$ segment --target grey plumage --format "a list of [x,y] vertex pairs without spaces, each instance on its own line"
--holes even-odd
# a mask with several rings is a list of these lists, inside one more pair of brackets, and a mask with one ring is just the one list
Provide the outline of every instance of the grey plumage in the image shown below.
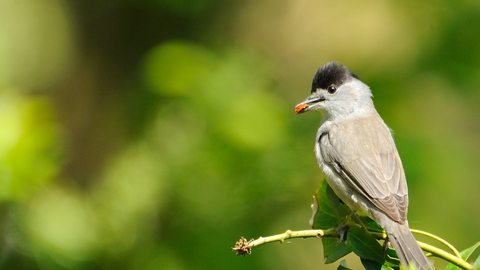
[[328,182],[334,191],[351,209],[359,214],[370,216],[385,229],[393,246],[396,250],[402,264],[407,265],[414,263],[423,269],[434,269],[410,232],[407,219],[408,197],[408,190],[403,167],[392,136],[390,130],[375,109],[373,103],[370,89],[345,67],[330,63],[319,69],[313,80],[311,95],[303,102],[297,105],[297,113],[301,113],[311,110],[318,110],[324,114],[322,123],[317,132],[315,147],[315,152],[319,166],[325,174]]

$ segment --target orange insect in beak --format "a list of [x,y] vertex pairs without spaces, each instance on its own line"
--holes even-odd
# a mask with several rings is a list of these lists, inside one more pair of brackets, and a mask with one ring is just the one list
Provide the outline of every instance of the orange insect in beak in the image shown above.
[[296,110],[296,114],[299,114],[300,113],[309,106],[308,104],[304,103],[305,104],[301,104],[297,106],[295,112]]

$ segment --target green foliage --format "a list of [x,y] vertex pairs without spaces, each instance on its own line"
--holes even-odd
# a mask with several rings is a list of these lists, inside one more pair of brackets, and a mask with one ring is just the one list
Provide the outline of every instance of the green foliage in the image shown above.
[[337,269],[338,270],[350,270],[352,269],[348,267],[345,260],[342,260],[339,265]]
[[480,268],[480,255],[476,260],[474,264],[474,266],[477,270],[478,269]]
[[340,200],[335,194],[326,181],[322,181],[321,185],[315,193],[315,202],[318,207],[318,211],[314,212],[313,215],[314,222],[312,226],[313,229],[327,229],[331,228],[338,227],[341,222],[347,217],[350,211],[346,205],[340,202]]
[[361,262],[365,269],[370,270],[378,270],[382,269],[382,264],[377,262],[377,261],[361,258]]
[[317,206],[317,210],[313,214],[313,218],[314,222],[312,226],[315,229],[323,229],[336,228],[342,225],[346,224],[351,227],[348,231],[346,242],[340,243],[337,239],[331,238],[322,238],[324,249],[324,253],[325,263],[332,263],[348,254],[352,251],[362,259],[362,262],[367,269],[378,269],[386,262],[383,253],[383,248],[374,237],[362,228],[360,224],[364,224],[369,231],[376,232],[381,231],[381,227],[372,220],[366,217],[361,217],[361,223],[355,223],[353,219],[346,220],[351,212],[348,208],[336,195],[326,181],[322,181],[321,185],[315,193],[315,202]]
[[[460,254],[463,260],[468,261],[472,259],[471,257],[472,255],[477,249],[480,245],[480,242],[477,242],[476,244],[460,252]],[[444,269],[447,270],[460,270],[461,268],[451,263]],[[474,268],[479,268],[480,260],[480,255],[475,261],[474,266],[476,267]]]
[[[346,206],[336,195],[328,184],[325,179],[315,193],[315,202],[313,207],[312,228],[317,229],[325,229],[337,228],[342,231],[346,226],[348,229],[346,241],[341,243],[335,238],[322,238],[324,250],[324,259],[327,264],[335,262],[353,251],[360,259],[363,266],[368,270],[379,270],[398,269],[401,265],[395,250],[388,248],[385,253],[383,247],[373,234],[383,232],[382,228],[374,221],[367,217],[362,217],[354,215],[350,218],[349,214],[350,212]],[[480,241],[476,244],[460,253],[464,261],[473,261],[471,257],[480,245]],[[461,268],[451,263],[444,270],[460,270]],[[349,269],[343,261],[337,269]],[[480,262],[480,255],[473,264],[477,269]]]
[[349,229],[347,236],[347,240],[352,249],[360,258],[376,262],[380,264],[380,265],[384,263],[385,259],[384,258],[382,246],[378,242],[378,241],[363,229],[355,227]]
[[332,263],[345,256],[352,252],[352,248],[350,245],[346,245],[346,242],[340,243],[337,239],[333,238],[322,238],[324,253],[325,263],[327,264]]

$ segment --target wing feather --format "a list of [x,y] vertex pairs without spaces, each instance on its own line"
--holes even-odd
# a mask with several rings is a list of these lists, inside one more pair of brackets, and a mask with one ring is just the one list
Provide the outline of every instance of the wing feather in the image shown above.
[[320,136],[321,152],[324,161],[336,170],[338,174],[342,176],[351,187],[366,198],[376,207],[394,220],[401,223],[406,221],[408,202],[408,191],[404,172],[402,164],[389,129],[378,114],[373,117],[357,120],[354,124],[339,121],[330,127],[327,136]]

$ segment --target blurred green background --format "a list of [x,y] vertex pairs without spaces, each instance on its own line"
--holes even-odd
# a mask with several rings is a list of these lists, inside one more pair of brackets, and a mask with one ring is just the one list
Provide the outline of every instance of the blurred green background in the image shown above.
[[[476,1],[352,1],[279,0],[249,1],[194,0],[43,0],[0,1],[0,269],[334,269],[338,264],[323,266],[322,242],[314,239],[290,241],[262,246],[247,257],[237,257],[230,249],[242,235],[249,239],[294,230],[308,229],[312,196],[324,177],[317,166],[313,151],[315,133],[321,119],[316,113],[294,116],[294,105],[308,96],[313,75],[318,67],[334,59],[345,64],[372,88],[377,109],[392,129],[403,161],[410,189],[410,226],[443,237],[461,250],[480,240],[480,195],[480,2]],[[359,260],[349,256],[349,266],[361,268]]]

